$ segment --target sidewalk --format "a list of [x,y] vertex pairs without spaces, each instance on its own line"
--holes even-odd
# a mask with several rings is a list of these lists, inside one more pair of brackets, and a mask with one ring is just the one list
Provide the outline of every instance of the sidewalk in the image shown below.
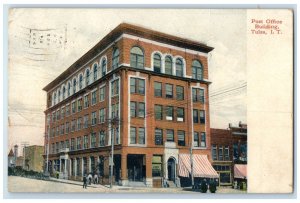
[[[75,185],[79,185],[82,186],[83,184],[83,182],[70,180],[63,179],[59,179],[51,177],[48,179],[51,181],[63,183]],[[89,185],[88,183],[87,187],[95,188],[108,189],[109,189],[109,187],[99,184],[93,184]]]

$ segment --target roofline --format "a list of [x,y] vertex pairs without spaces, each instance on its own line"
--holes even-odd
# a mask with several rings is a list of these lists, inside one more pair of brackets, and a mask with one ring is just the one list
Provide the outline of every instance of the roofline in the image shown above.
[[48,91],[56,85],[60,81],[64,79],[67,75],[71,74],[76,70],[86,63],[86,62],[90,60],[90,56],[96,55],[106,48],[110,44],[123,34],[130,34],[138,37],[142,37],[167,44],[174,45],[183,48],[187,48],[192,50],[199,51],[206,53],[208,53],[214,49],[214,48],[199,42],[171,35],[153,30],[143,27],[126,23],[121,23],[115,28],[110,32],[101,40],[87,52],[77,60],[68,68],[51,82],[43,88],[44,91]]

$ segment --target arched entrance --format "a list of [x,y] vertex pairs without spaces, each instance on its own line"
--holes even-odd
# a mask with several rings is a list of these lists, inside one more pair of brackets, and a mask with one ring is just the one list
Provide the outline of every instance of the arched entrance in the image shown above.
[[176,178],[176,163],[175,159],[171,157],[170,159],[169,157],[167,164],[168,176],[168,180],[171,181],[175,182]]

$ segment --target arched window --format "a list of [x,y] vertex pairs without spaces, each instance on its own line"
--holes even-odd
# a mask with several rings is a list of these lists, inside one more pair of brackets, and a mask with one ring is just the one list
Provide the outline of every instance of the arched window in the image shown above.
[[144,54],[142,50],[138,47],[133,47],[130,52],[130,63],[131,67],[137,68],[140,69],[144,69]]
[[165,59],[165,74],[173,75],[172,74],[172,58],[169,56],[168,55]]
[[192,77],[193,79],[202,80],[203,78],[203,69],[201,64],[198,60],[194,60],[192,64]]
[[106,72],[106,60],[105,57],[102,61],[102,66],[101,64],[102,70],[102,77],[105,76]]
[[60,89],[58,92],[58,102],[60,102],[61,93]]
[[62,98],[64,101],[65,97],[66,89],[64,85],[63,88],[62,97],[64,98]]
[[119,61],[119,52],[118,48],[116,48],[113,53],[112,64],[112,70],[116,69],[117,67],[118,69]]
[[182,60],[178,58],[177,60],[176,58],[176,76],[184,77],[183,76],[183,64]]
[[86,86],[89,85],[90,72],[88,68],[86,71]]
[[56,93],[54,93],[54,106],[56,103]]
[[81,90],[83,85],[82,84],[83,80],[83,76],[82,73],[79,77],[79,89]]
[[96,81],[97,80],[98,68],[97,64],[94,64],[93,70],[94,74],[93,77],[94,75],[94,81]]
[[70,96],[71,92],[71,83],[69,81],[68,86],[68,96]]
[[73,80],[73,95],[76,91],[76,88],[77,82],[75,77]]
[[153,60],[153,64],[154,72],[161,73],[161,56],[158,54],[154,54]]

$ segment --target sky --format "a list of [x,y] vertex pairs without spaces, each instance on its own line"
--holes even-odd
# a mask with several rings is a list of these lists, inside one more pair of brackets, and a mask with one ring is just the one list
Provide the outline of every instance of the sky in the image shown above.
[[[215,48],[209,55],[209,79],[212,83],[209,88],[210,94],[210,124],[212,128],[227,128],[229,123],[237,126],[239,121],[246,123],[247,110],[246,103],[247,78],[246,71],[246,10],[225,10],[173,9],[12,9],[9,13],[9,39],[8,96],[8,115],[9,127],[8,152],[13,145],[26,142],[32,145],[43,145],[45,116],[43,112],[46,108],[46,93],[42,89],[97,43],[108,33],[122,22],[130,23],[167,33],[173,35],[198,41]],[[34,33],[37,30],[54,36],[47,47],[41,47],[40,39],[35,39]]]

